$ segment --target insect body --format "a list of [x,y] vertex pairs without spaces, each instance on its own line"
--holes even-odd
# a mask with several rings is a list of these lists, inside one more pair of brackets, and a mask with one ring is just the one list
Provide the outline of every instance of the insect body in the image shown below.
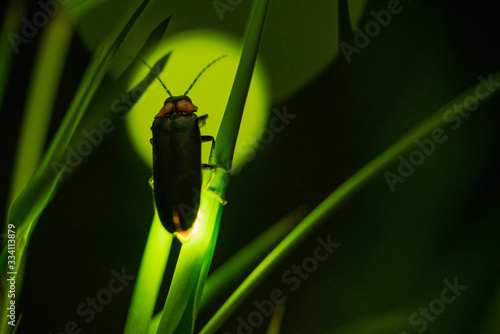
[[186,95],[167,98],[163,108],[156,116],[152,126],[153,137],[151,141],[153,146],[153,162],[154,196],[160,219],[164,227],[171,233],[185,231],[190,229],[197,217],[199,206],[199,194],[201,187],[201,143],[209,137],[201,137],[196,113],[197,109]]
[[212,150],[215,142],[212,136],[201,136],[199,125],[207,116],[198,117],[195,113],[198,109],[187,95],[189,91],[201,74],[222,56],[212,62],[203,69],[183,96],[172,96],[161,80],[158,78],[170,96],[164,103],[163,107],[156,116],[151,128],[153,136],[151,140],[153,148],[153,164],[154,196],[157,210],[163,226],[171,233],[179,233],[190,230],[198,216],[200,193],[202,180],[201,169],[201,142],[212,141]]

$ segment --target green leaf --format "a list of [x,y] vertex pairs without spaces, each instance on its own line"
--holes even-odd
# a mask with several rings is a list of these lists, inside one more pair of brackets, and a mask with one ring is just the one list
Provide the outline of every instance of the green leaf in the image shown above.
[[[192,333],[203,289],[215,248],[222,211],[222,204],[218,197],[203,190],[201,195],[199,212],[201,216],[198,220],[199,228],[188,243],[183,244],[177,263],[158,329],[158,333]],[[217,171],[203,170],[203,184],[208,184],[212,177],[217,177]],[[223,193],[226,189],[218,189]]]
[[59,88],[62,71],[73,33],[73,26],[67,13],[63,11],[59,16],[58,14],[43,33],[41,43],[35,63],[31,82],[29,88],[20,136],[16,159],[14,166],[14,173],[11,188],[11,200],[17,196],[27,183],[40,163],[53,109]]
[[132,298],[128,313],[124,334],[133,334],[146,333],[149,325],[150,320],[153,314],[158,294],[163,278],[165,269],[169,255],[173,236],[165,230],[160,221],[157,212],[153,220],[136,281]]
[[282,322],[285,309],[285,304],[277,304],[272,315],[266,334],[279,334],[280,332]]
[[236,143],[236,139],[241,121],[243,110],[251,80],[261,38],[268,7],[269,1],[257,1],[254,13],[248,28],[240,62],[231,92],[216,140],[217,145],[214,151],[214,161],[215,165],[228,169],[230,169]]

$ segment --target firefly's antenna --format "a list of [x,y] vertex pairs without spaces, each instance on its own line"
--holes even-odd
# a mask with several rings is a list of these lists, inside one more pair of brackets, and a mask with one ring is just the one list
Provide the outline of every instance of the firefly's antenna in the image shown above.
[[171,92],[168,90],[166,86],[160,78],[157,72],[145,61],[142,58],[138,57],[136,58],[139,60],[147,66],[154,74],[158,80],[164,88],[169,95],[172,96]]
[[184,94],[185,95],[186,95],[196,82],[198,79],[203,73],[206,70],[212,65],[216,62],[225,57],[227,57],[227,55],[224,55],[214,60],[205,67],[198,75],[194,80],[193,82],[188,89]]

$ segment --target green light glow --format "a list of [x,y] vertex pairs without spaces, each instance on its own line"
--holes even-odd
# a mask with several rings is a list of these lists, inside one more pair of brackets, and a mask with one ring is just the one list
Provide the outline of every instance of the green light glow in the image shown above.
[[[229,55],[216,63],[202,75],[188,94],[198,109],[197,116],[210,115],[205,125],[201,130],[202,135],[210,135],[216,137],[218,130],[227,102],[238,64],[241,51],[238,43],[233,39],[215,32],[201,31],[193,31],[174,36],[158,48],[155,54],[145,59],[149,64],[153,64],[161,57],[169,52],[173,51],[165,69],[159,76],[173,95],[183,95],[200,71],[209,63],[222,55]],[[257,63],[247,101],[235,152],[234,165],[241,166],[254,151],[259,135],[266,125],[270,109],[268,81],[262,66]],[[144,94],[127,117],[127,126],[134,147],[145,162],[150,166],[152,165],[152,149],[149,140],[151,136],[150,128],[154,118],[161,108],[168,95],[158,81],[155,81]],[[137,74],[130,86],[135,86],[148,73],[148,68],[143,65],[138,67]],[[207,145],[203,153],[202,161],[207,163],[209,151]]]

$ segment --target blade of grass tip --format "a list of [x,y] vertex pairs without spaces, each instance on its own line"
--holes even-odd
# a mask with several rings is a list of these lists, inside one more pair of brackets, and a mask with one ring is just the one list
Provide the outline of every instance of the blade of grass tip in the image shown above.
[[[152,54],[158,47],[165,36],[168,27],[171,20],[172,16],[169,17],[156,26],[153,30],[149,35],[144,44],[141,48],[136,57],[131,59],[131,62],[138,61],[147,58],[147,55]],[[152,68],[157,70],[151,70],[150,74],[155,77],[159,69],[164,69],[165,65],[169,58],[170,53],[161,58],[165,61],[158,61]],[[129,82],[131,76],[135,74],[134,67],[130,66],[119,76],[118,80],[122,82]],[[132,90],[129,92],[134,92],[134,96],[129,97],[135,102],[141,97],[133,98],[138,95]]]
[[218,144],[215,149],[214,156],[214,164],[223,168],[215,168],[210,178],[204,176],[203,184],[207,184],[208,191],[203,191],[201,195],[201,203],[206,206],[205,210],[206,214],[200,220],[200,229],[204,230],[196,235],[197,242],[192,241],[184,245],[181,251],[159,326],[158,333],[192,333],[203,289],[215,246],[222,209],[222,204],[228,182],[227,171],[231,164],[242,114],[255,62],[268,5],[268,0],[259,0],[256,5],[253,16],[249,24],[240,62],[224,116],[216,140]]
[[158,294],[163,278],[165,269],[168,259],[173,236],[164,229],[159,219],[157,212],[155,213],[148,238],[134,288],[133,294],[128,313],[124,334],[135,334],[146,333],[155,307]]
[[17,333],[17,329],[18,329],[21,323],[23,317],[23,313],[20,314],[15,327],[12,333],[12,334],[16,334]]
[[285,309],[285,304],[281,303],[283,304],[277,304],[272,315],[269,326],[267,330],[266,334],[279,334],[280,332],[282,322]]
[[19,52],[19,45],[17,42],[20,38],[18,33],[21,27],[22,19],[26,11],[26,0],[10,0],[7,6],[7,10],[5,11],[1,34],[4,38],[0,38],[0,110],[3,103],[3,99],[12,68],[12,61],[15,53]]
[[229,98],[221,124],[216,139],[217,144],[214,151],[214,164],[229,170],[231,166],[233,156],[244,107],[250,84],[264,26],[269,0],[257,0],[252,18],[247,29],[245,41],[240,61]]
[[21,128],[19,141],[13,171],[13,176],[11,185],[10,202],[17,196],[27,183],[39,164],[43,151],[54,104],[56,99],[63,68],[73,32],[73,24],[66,11],[61,11],[50,23],[43,32],[39,50],[35,62],[32,79],[28,90],[26,106]]
[[[303,205],[294,210],[283,219],[274,224],[236,254],[232,257],[215,271],[209,275],[204,288],[199,310],[206,308],[216,296],[220,295],[222,291],[228,289],[233,284],[271,249],[305,216],[305,209]],[[151,321],[150,329],[150,333],[156,333],[161,318],[162,312],[158,312]]]
[[[278,264],[304,240],[342,204],[364,185],[382,171],[401,154],[411,147],[415,141],[441,125],[445,122],[443,114],[451,111],[456,114],[465,111],[463,100],[471,96],[475,96],[482,83],[471,88],[438,110],[422,122],[413,128],[398,141],[362,168],[343,183],[311,212],[254,270],[227,300],[202,330],[200,334],[214,333],[251,292],[267,277],[274,268]],[[491,75],[493,83],[500,81],[500,71]],[[486,100],[500,88],[495,87],[488,96],[481,100]]]

